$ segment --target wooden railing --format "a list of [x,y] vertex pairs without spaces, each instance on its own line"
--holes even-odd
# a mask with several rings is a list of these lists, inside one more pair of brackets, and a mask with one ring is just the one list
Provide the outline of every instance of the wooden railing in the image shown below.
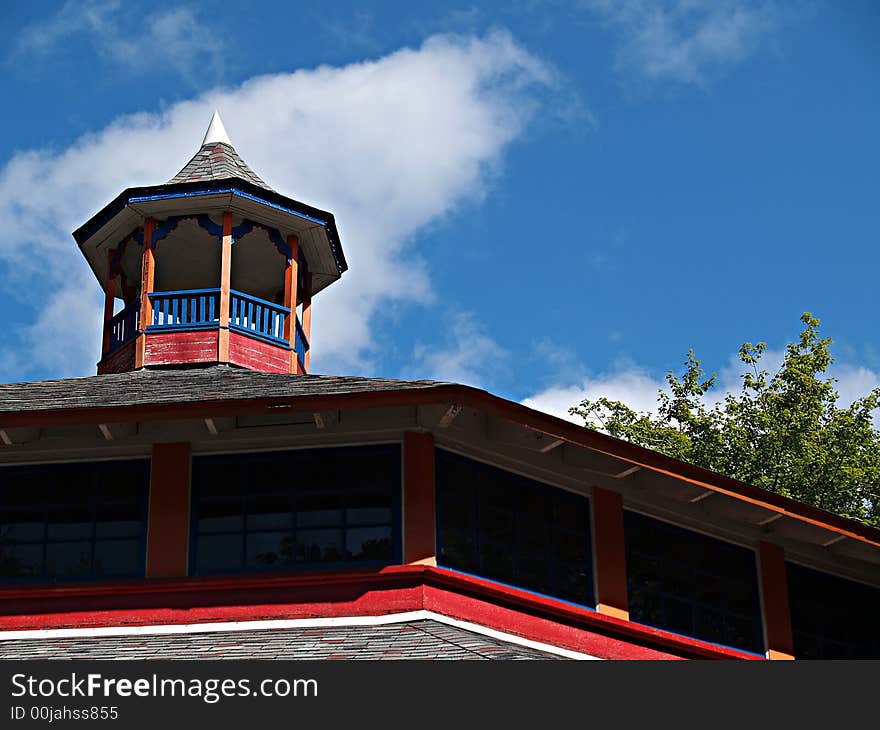
[[149,294],[152,307],[152,317],[151,328],[174,329],[186,329],[216,327],[219,322],[219,289],[200,289],[193,290],[155,292]]
[[279,344],[288,344],[284,337],[284,325],[285,319],[290,313],[290,308],[234,290],[230,290],[230,329],[238,330],[264,338]]
[[137,334],[138,324],[138,318],[140,310],[140,302],[139,298],[135,298],[125,306],[125,308],[112,317],[108,324],[109,330],[109,346],[108,351],[112,352],[117,349],[131,339]]
[[[177,330],[218,328],[220,319],[220,289],[200,289],[192,290],[155,292],[149,294],[152,310],[151,322],[147,330]],[[235,290],[230,290],[230,329],[263,339],[278,345],[290,345],[284,335],[285,319],[291,315],[290,308]],[[124,344],[138,333],[140,300],[135,299],[109,321],[109,351],[111,352]],[[295,317],[294,348],[301,363],[305,363],[305,354],[310,346],[298,317]]]
[[305,352],[309,349],[310,345],[299,320],[298,315],[296,319],[295,346],[295,350],[300,363],[305,367]]

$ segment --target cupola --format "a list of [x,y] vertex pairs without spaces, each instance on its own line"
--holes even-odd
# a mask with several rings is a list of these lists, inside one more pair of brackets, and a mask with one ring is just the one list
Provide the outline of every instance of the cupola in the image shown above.
[[287,197],[273,190],[246,164],[233,147],[219,114],[215,112],[197,154],[166,184],[127,189],[72,234],[105,292],[104,325],[98,374],[162,367],[187,367],[223,364],[260,371],[297,374],[309,372],[313,296],[339,279],[347,266],[333,215]]

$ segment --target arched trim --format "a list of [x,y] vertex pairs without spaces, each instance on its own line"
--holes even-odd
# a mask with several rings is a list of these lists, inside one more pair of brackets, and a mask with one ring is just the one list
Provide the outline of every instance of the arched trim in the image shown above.
[[255,229],[253,228],[260,228],[266,231],[270,240],[275,246],[278,251],[285,257],[289,264],[292,259],[292,252],[278,229],[247,219],[245,219],[239,226],[232,229],[233,244]]
[[[181,221],[195,219],[199,226],[218,239],[218,243],[222,243],[223,231],[222,225],[216,223],[206,214],[191,214],[193,215],[171,216],[157,226],[151,237],[151,248],[155,249],[158,242],[162,240],[175,230]],[[245,218],[240,225],[232,229],[232,242],[234,243],[245,236],[256,228],[265,230],[276,249],[290,262],[292,257],[292,252],[278,229]],[[116,252],[112,260],[112,271],[117,271],[128,242],[133,239],[143,247],[143,230],[139,228],[133,231],[118,244]]]

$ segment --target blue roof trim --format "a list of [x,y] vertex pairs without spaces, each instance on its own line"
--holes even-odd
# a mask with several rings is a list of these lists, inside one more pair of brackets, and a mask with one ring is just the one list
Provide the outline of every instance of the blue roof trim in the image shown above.
[[300,212],[286,206],[271,202],[265,199],[238,189],[230,187],[231,188],[205,189],[179,192],[163,193],[151,195],[135,196],[128,199],[128,203],[133,203],[182,198],[197,197],[207,195],[232,194],[267,206],[285,213],[305,219],[323,226],[327,226],[328,221]]
[[344,273],[348,267],[334,217],[331,213],[286,197],[270,189],[265,190],[244,179],[232,177],[214,182],[192,182],[128,188],[72,233],[81,249],[97,231],[118,215],[131,203],[139,201],[170,200],[228,194],[252,201],[288,215],[322,226],[338,275]]

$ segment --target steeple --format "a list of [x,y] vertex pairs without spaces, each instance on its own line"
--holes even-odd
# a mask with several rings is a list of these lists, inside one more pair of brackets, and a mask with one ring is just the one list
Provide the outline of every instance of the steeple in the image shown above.
[[221,143],[233,146],[221,118],[218,110],[215,110],[213,114],[207,130],[202,142],[202,146],[212,143]]
[[170,180],[169,184],[222,179],[237,177],[247,180],[267,190],[272,190],[241,158],[233,147],[218,111],[215,111],[204,137],[201,147],[194,157]]
[[73,234],[105,292],[104,331],[99,374],[154,367],[189,367],[223,364],[268,372],[307,373],[310,367],[311,297],[340,278],[347,268],[333,215],[282,195],[270,188],[242,159],[232,145],[219,113],[215,110],[198,152],[167,184],[127,189]]

